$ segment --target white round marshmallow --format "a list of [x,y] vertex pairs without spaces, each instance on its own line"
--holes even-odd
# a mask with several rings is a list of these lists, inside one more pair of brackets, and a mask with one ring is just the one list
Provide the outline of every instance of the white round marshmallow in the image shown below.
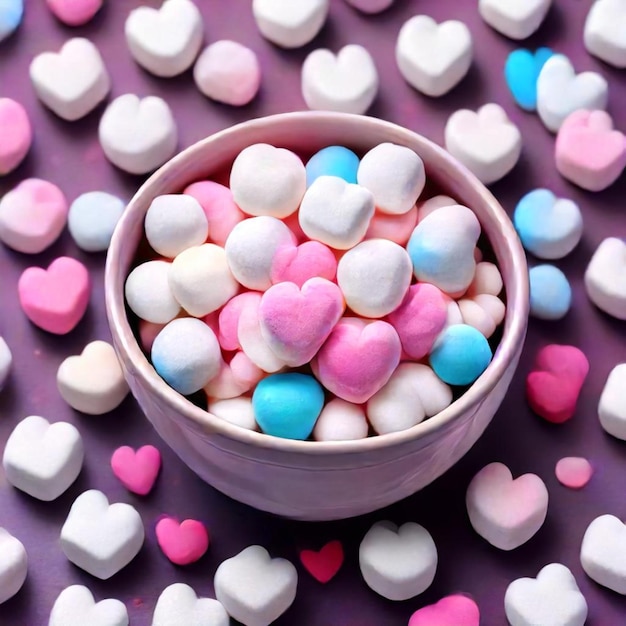
[[324,406],[315,424],[312,437],[317,441],[342,441],[362,439],[368,436],[369,425],[362,407],[339,398],[335,398]]
[[134,268],[126,279],[125,288],[125,296],[129,307],[139,318],[157,324],[166,324],[176,317],[180,312],[181,306],[174,296],[169,283],[170,262],[159,260],[145,262]]

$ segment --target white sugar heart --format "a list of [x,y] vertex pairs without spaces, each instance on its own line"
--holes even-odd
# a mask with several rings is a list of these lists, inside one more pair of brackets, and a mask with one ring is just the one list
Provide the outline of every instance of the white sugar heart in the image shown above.
[[115,599],[106,599],[96,603],[91,592],[87,587],[80,585],[73,585],[64,589],[57,598],[53,606],[49,620],[48,626],[97,626],[127,626],[129,622],[127,610],[123,603]]
[[9,375],[11,369],[12,363],[12,355],[11,351],[4,338],[0,336],[0,391],[1,391]]
[[478,472],[469,484],[466,495],[466,503],[468,515],[474,530],[491,544],[502,550],[511,550],[523,544],[536,534],[546,518],[548,503],[548,492],[544,483],[539,477],[533,474],[525,474],[513,480],[510,470],[502,463],[491,463]]
[[49,423],[45,418],[38,416],[29,416],[21,421],[13,430],[6,444],[3,457],[3,464],[7,479],[13,486],[38,499],[46,501],[54,500],[67,490],[79,475],[83,464],[84,450],[81,435],[73,425],[65,422]]
[[17,594],[23,585],[27,575],[28,565],[28,559],[26,551],[22,543],[5,529],[0,526],[0,604]]
[[130,504],[118,503],[110,505],[106,496],[98,490],[89,490],[77,497],[61,530],[60,541],[62,549],[68,560],[97,578],[106,580],[126,566],[138,553],[144,543],[144,527],[139,513]]
[[268,626],[288,609],[295,599],[298,578],[297,571],[291,562],[281,558],[272,559],[264,547],[254,545],[246,548],[235,556],[221,563],[217,568],[214,579],[215,594],[230,616],[248,626]]
[[200,50],[203,39],[203,23],[201,14],[195,4],[189,0],[166,0],[158,10],[147,6],[141,6],[131,11],[125,23],[125,37],[131,53],[137,63],[153,74],[163,77],[171,77],[182,73],[192,65]]
[[479,12],[484,21],[500,33],[512,39],[519,40],[527,38],[539,28],[552,4],[552,0],[479,0]]
[[452,400],[452,392],[449,386],[442,382],[427,365],[416,363],[401,363],[385,386],[373,396],[369,400],[367,404],[367,416],[371,425],[378,434],[382,434],[404,430],[418,424],[426,417],[433,416],[448,406]]
[[471,64],[473,55],[473,45],[471,33],[463,21],[451,20],[438,24],[431,17],[424,15],[417,15],[408,20],[401,28],[396,45],[396,59],[400,72],[408,83],[424,94],[435,97],[445,94],[460,82],[467,73]]
[[160,166],[174,154],[178,140],[176,124],[169,106],[162,98],[151,96],[141,99],[133,94],[123,94],[109,104],[100,122],[99,129],[99,139],[104,152],[108,159],[119,168],[133,174],[145,174]]
[[619,319],[626,319],[626,242],[617,238],[611,237],[603,240],[594,253],[585,271],[584,280],[587,294],[591,301],[599,308],[610,315]]
[[199,598],[190,586],[180,583],[176,583],[166,587],[159,597],[153,614],[152,626],[229,626],[229,617],[224,608],[218,600],[207,598]]
[[575,578],[567,567],[558,563],[552,563],[542,568],[535,579],[531,578],[522,578],[512,581],[506,591],[504,602],[506,615],[508,620],[512,626],[583,626],[587,617],[588,610],[586,600],[578,588]]
[[626,395],[623,390],[626,389],[626,362],[615,366],[610,373],[606,382],[599,400],[598,411],[599,418],[602,428],[608,433],[619,439],[626,441]]
[[319,241],[333,248],[347,250],[361,241],[365,235],[375,209],[373,194],[367,189],[359,185],[351,184],[340,178],[332,176],[320,176],[310,186],[303,197],[298,215],[300,227],[309,238]]
[[359,563],[362,575],[369,587],[382,596],[391,600],[406,600],[424,592],[431,584],[435,575],[438,561],[437,550],[430,533],[418,523],[408,522],[399,527],[388,521],[382,521],[374,524],[364,537],[359,548]]
[[81,355],[68,357],[61,364],[57,372],[57,384],[60,394],[71,407],[81,412],[93,415],[99,415],[111,411],[121,403],[128,393],[129,389],[124,377],[118,358],[112,345],[103,341],[95,341],[88,344],[84,349]]
[[599,110],[606,110],[608,99],[608,83],[599,73],[590,71],[576,74],[571,62],[565,55],[557,54],[548,59],[541,70],[537,82],[537,111],[546,128],[553,132],[557,132],[566,118],[573,112],[580,109]]
[[326,110],[357,114],[364,114],[373,102],[378,90],[379,80],[375,64],[370,54],[364,47],[357,45],[347,45],[335,55],[328,49],[317,49],[310,53],[305,60],[302,69],[301,83],[303,97],[308,107],[313,110]]
[[490,184],[502,178],[513,169],[520,157],[522,146],[521,133],[515,124],[509,120],[505,111],[499,105],[491,103],[483,106],[476,112],[465,109],[455,112],[449,119],[445,128],[445,148],[468,168],[485,184]]
[[59,53],[47,52],[40,54],[34,58],[30,66],[30,77],[38,97],[43,103],[61,118],[72,121],[82,118],[94,109],[107,95],[110,89],[110,79],[102,58],[97,48],[90,40],[83,38],[74,38],[65,43]]
[[589,577],[599,584],[620,594],[626,595],[626,525],[622,523],[620,519],[612,515],[605,514],[594,519],[587,528],[582,541],[580,556],[582,567]]
[[275,44],[285,48],[295,48],[303,46],[311,41],[320,31],[326,20],[330,4],[330,0],[299,0],[295,2],[291,0],[253,0],[252,7],[254,16],[257,26],[264,37]]
[[626,0],[598,0],[591,5],[585,24],[584,33],[585,47],[589,53],[618,68],[626,68]]

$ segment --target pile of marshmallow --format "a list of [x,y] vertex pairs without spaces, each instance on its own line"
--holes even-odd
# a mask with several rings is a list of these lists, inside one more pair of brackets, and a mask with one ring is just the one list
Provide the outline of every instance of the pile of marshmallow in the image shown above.
[[493,355],[488,340],[504,317],[501,276],[495,264],[484,261],[476,246],[482,229],[473,211],[442,195],[418,202],[427,181],[422,159],[408,147],[383,142],[360,158],[348,148],[333,145],[318,151],[305,165],[293,151],[259,143],[245,148],[233,162],[228,187],[213,181],[197,181],[178,194],[155,197],[145,215],[145,236],[156,256],[135,266],[124,285],[128,306],[138,317],[141,342],[158,374],[179,393],[189,396],[204,389],[210,412],[238,425],[276,436],[295,439],[350,440],[407,429],[445,409],[453,400],[452,386],[469,386],[486,369]]

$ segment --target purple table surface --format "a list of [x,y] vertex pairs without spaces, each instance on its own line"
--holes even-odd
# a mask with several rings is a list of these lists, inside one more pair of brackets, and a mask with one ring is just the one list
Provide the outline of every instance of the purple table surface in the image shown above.
[[[400,0],[381,16],[363,16],[340,0],[331,0],[330,20],[312,44],[295,51],[282,51],[261,38],[252,19],[249,0],[198,0],[205,19],[207,43],[226,38],[241,41],[258,53],[264,73],[262,90],[252,104],[237,110],[208,101],[196,90],[190,71],[173,80],[150,77],[133,62],[124,40],[124,19],[139,4],[160,5],[158,0],[110,0],[91,24],[74,29],[59,24],[41,2],[27,2],[26,17],[18,32],[0,45],[0,93],[26,105],[35,129],[33,150],[18,170],[0,181],[0,194],[27,177],[43,177],[61,186],[70,201],[86,191],[101,189],[129,198],[142,179],[122,174],[106,161],[98,144],[97,127],[104,105],[78,123],[60,121],[37,101],[28,77],[28,64],[38,52],[57,49],[71,36],[87,36],[100,48],[112,77],[112,98],[127,92],[162,95],[172,107],[179,125],[181,148],[239,121],[269,114],[305,108],[300,92],[300,68],[305,55],[318,46],[337,50],[349,42],[363,44],[375,56],[382,87],[370,114],[399,123],[441,143],[446,118],[459,107],[476,108],[487,102],[499,102],[522,130],[525,150],[517,167],[492,190],[510,214],[523,193],[540,186],[579,203],[586,223],[582,242],[572,254],[558,263],[573,284],[573,309],[562,322],[531,322],[522,362],[504,403],[482,439],[459,464],[425,490],[387,509],[356,519],[327,523],[300,523],[277,518],[232,501],[201,481],[160,441],[131,396],[113,413],[94,418],[72,411],[59,396],[55,381],[56,370],[65,357],[80,353],[87,341],[110,338],[104,313],[103,284],[104,255],[81,253],[66,231],[50,249],[33,258],[0,246],[0,330],[14,353],[14,370],[0,397],[0,451],[16,423],[31,413],[76,424],[84,438],[87,452],[84,468],[76,483],[54,503],[39,502],[10,487],[0,469],[0,524],[21,539],[29,554],[29,576],[21,592],[0,607],[0,626],[45,626],[55,598],[68,584],[86,584],[98,599],[115,596],[127,605],[132,626],[148,626],[159,594],[171,582],[186,582],[202,596],[213,596],[212,579],[218,564],[252,543],[264,545],[272,555],[290,559],[299,569],[298,593],[292,608],[274,623],[281,626],[392,626],[406,624],[415,610],[453,592],[466,592],[477,600],[485,626],[506,624],[503,602],[506,586],[516,577],[535,576],[541,567],[555,561],[569,566],[589,604],[589,626],[615,626],[626,621],[626,599],[593,583],[580,568],[579,549],[586,526],[597,516],[608,512],[626,520],[624,488],[626,444],[604,434],[597,419],[597,401],[610,369],[626,359],[626,326],[594,309],[583,290],[583,271],[598,243],[607,236],[626,236],[626,176],[602,194],[585,193],[559,177],[553,163],[554,139],[534,114],[525,113],[514,104],[502,77],[507,53],[520,46],[491,30],[478,16],[476,0]],[[137,559],[109,581],[99,581],[70,564],[59,548],[59,532],[74,498],[88,488],[99,488],[113,501],[129,502],[138,508],[146,527],[146,542]],[[551,497],[545,526],[527,544],[510,553],[497,550],[474,533],[467,518],[464,501],[467,484],[478,470],[493,460],[506,463],[515,475],[533,471],[544,479]],[[387,601],[366,587],[358,568],[358,544],[371,524],[381,519],[421,522],[432,534],[440,553],[435,583],[422,595],[404,602]],[[436,100],[421,96],[402,80],[393,57],[399,26],[419,12],[439,20],[462,19],[473,33],[476,57],[468,76],[449,94]],[[20,274],[29,265],[45,266],[60,254],[76,257],[87,265],[94,281],[89,311],[75,331],[64,337],[52,336],[32,326],[19,309],[15,288]],[[557,427],[534,416],[524,400],[524,381],[538,349],[549,342],[578,345],[589,357],[591,368],[574,419]],[[545,45],[570,56],[577,70],[598,70],[610,81],[610,110],[618,128],[626,129],[626,75],[588,56],[581,38],[590,0],[556,0],[543,26],[522,46],[533,48]],[[210,551],[197,564],[182,568],[169,563],[156,544],[154,525],[162,514],[203,520],[211,531]],[[160,447],[164,466],[153,493],[143,498],[128,493],[112,474],[108,462],[114,449],[125,444],[136,447],[150,443]],[[334,580],[323,587],[304,571],[297,558],[301,549],[318,549],[332,538],[343,541],[346,562]],[[579,492],[560,486],[553,473],[556,462],[564,456],[585,456],[596,469],[590,484]]]

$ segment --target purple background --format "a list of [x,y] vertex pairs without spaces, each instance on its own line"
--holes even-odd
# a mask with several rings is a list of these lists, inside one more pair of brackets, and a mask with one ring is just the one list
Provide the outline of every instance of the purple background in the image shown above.
[[[45,626],[55,597],[69,584],[86,584],[98,599],[115,596],[127,605],[132,626],[149,626],[156,599],[165,586],[177,581],[191,584],[200,595],[212,596],[212,576],[219,563],[254,542],[295,563],[299,572],[298,595],[292,607],[276,624],[311,626],[389,626],[406,624],[413,611],[453,592],[469,592],[480,606],[483,625],[505,624],[503,601],[506,586],[516,577],[535,576],[541,567],[556,560],[570,567],[589,604],[589,624],[610,626],[625,622],[626,599],[593,583],[580,568],[579,549],[586,526],[597,516],[608,512],[626,520],[624,485],[626,445],[604,434],[597,420],[597,401],[611,367],[626,359],[625,325],[595,310],[586,297],[582,282],[583,271],[598,243],[607,236],[626,236],[624,175],[610,190],[597,194],[583,192],[558,177],[553,161],[554,140],[536,116],[517,109],[502,79],[505,56],[519,45],[496,34],[479,19],[476,0],[400,0],[381,16],[363,16],[340,0],[331,0],[330,19],[311,45],[296,51],[281,51],[259,37],[247,0],[197,0],[205,18],[206,42],[229,38],[243,42],[258,53],[264,73],[261,93],[250,106],[235,110],[206,100],[195,88],[190,71],[176,79],[157,79],[142,71],[131,58],[124,41],[123,26],[128,12],[140,4],[161,5],[157,0],[110,0],[91,24],[73,30],[58,23],[40,1],[28,3],[25,19],[18,32],[0,45],[0,95],[15,98],[27,107],[36,132],[33,149],[18,170],[0,181],[1,194],[25,178],[37,176],[59,184],[70,202],[83,192],[101,189],[129,198],[142,180],[119,172],[104,159],[97,140],[97,127],[104,105],[78,123],[61,121],[37,102],[28,78],[28,65],[35,54],[59,48],[68,37],[87,36],[100,48],[114,83],[110,98],[128,92],[165,97],[179,122],[181,148],[233,123],[262,115],[306,108],[300,94],[300,66],[307,53],[317,47],[339,48],[348,43],[364,44],[374,56],[381,78],[381,91],[369,114],[394,121],[442,143],[446,118],[459,107],[475,108],[490,101],[501,103],[523,132],[524,152],[514,172],[491,188],[510,214],[522,194],[541,185],[578,202],[586,220],[583,241],[569,257],[557,263],[568,275],[574,290],[573,309],[562,322],[532,322],[518,373],[501,408],[483,438],[459,464],[431,486],[389,509],[357,519],[330,523],[301,523],[279,519],[232,501],[197,479],[157,437],[131,397],[111,414],[93,418],[74,412],[60,399],[55,382],[56,369],[65,357],[80,353],[87,341],[110,338],[104,314],[103,287],[104,255],[82,253],[66,232],[50,249],[33,258],[0,246],[0,332],[13,350],[15,367],[0,400],[0,450],[16,423],[31,413],[76,424],[86,441],[86,466],[75,484],[54,503],[39,502],[10,487],[0,470],[0,523],[24,542],[29,554],[29,577],[17,596],[0,607],[0,626]],[[111,500],[135,504],[145,523],[147,539],[141,553],[126,569],[108,581],[98,581],[69,563],[58,546],[59,530],[75,497],[88,488],[102,489]],[[495,549],[474,533],[465,514],[464,493],[471,476],[492,460],[506,463],[516,475],[534,471],[548,485],[550,504],[546,523],[531,541],[509,554]],[[378,596],[365,585],[358,570],[358,543],[373,522],[387,518],[399,523],[418,521],[431,532],[439,550],[439,566],[433,586],[418,598],[395,604]],[[394,61],[395,39],[402,23],[419,12],[438,20],[460,18],[471,28],[476,56],[468,76],[450,94],[431,100],[412,90],[400,77]],[[31,264],[44,266],[63,253],[84,261],[92,273],[93,289],[89,311],[76,330],[66,337],[52,336],[33,327],[19,310],[15,289],[20,273]],[[550,342],[576,344],[588,355],[591,367],[574,419],[564,425],[553,426],[532,415],[524,400],[524,382],[538,348]],[[590,0],[556,0],[542,28],[522,45],[533,49],[544,44],[569,55],[578,70],[598,70],[610,81],[610,110],[619,129],[626,130],[626,86],[624,74],[588,56],[582,44],[582,30]],[[162,555],[155,541],[154,524],[162,514],[205,521],[213,539],[208,552],[197,564],[180,569]],[[116,446],[157,444],[163,455],[163,468],[153,493],[143,499],[128,493],[112,475],[108,461]],[[347,558],[337,577],[326,586],[319,585],[297,562],[300,549],[317,549],[332,538],[342,540]],[[553,474],[556,461],[565,456],[585,456],[592,462],[596,474],[582,492],[561,487]]]

